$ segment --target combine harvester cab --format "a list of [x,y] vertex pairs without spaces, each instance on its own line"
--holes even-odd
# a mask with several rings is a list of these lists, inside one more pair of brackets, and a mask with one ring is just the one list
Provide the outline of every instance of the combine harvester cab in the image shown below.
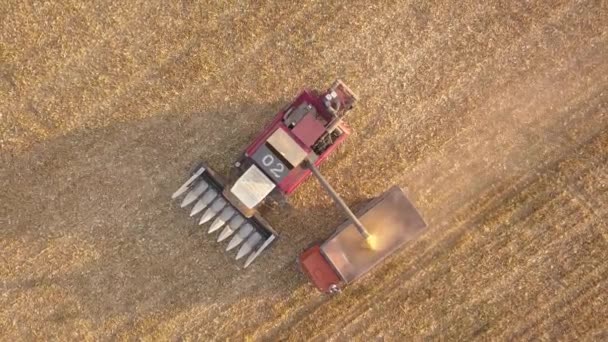
[[200,215],[199,224],[210,223],[209,233],[220,231],[218,242],[231,238],[227,246],[227,251],[240,246],[236,255],[237,259],[248,256],[243,267],[248,266],[279,236],[268,222],[263,219],[257,209],[270,197],[277,199],[290,195],[312,172],[306,165],[307,161],[319,167],[350,133],[348,126],[342,120],[345,114],[352,109],[358,97],[343,83],[337,80],[328,90],[322,93],[305,89],[289,106],[279,112],[270,123],[245,150],[243,154],[235,164],[229,179],[225,179],[203,164],[192,173],[191,177],[173,194],[172,199],[183,196],[181,207],[191,207],[190,216]]

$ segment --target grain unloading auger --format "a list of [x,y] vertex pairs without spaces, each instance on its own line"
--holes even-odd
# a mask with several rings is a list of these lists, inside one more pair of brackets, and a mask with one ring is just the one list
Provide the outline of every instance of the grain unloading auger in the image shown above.
[[227,246],[227,251],[240,246],[236,255],[237,259],[248,256],[243,267],[249,266],[279,235],[257,210],[268,200],[281,200],[292,193],[312,173],[347,215],[349,219],[339,227],[334,235],[320,246],[315,246],[303,252],[299,260],[301,267],[318,289],[324,292],[334,292],[342,285],[358,278],[406,242],[419,234],[426,226],[419,214],[400,189],[395,186],[367,205],[359,214],[360,220],[347,206],[321,175],[317,169],[351,133],[343,119],[345,114],[352,109],[357,99],[356,95],[341,81],[336,81],[326,92],[304,90],[291,104],[280,111],[266,128],[253,141],[235,164],[230,177],[225,179],[203,164],[196,169],[188,180],[172,195],[173,199],[183,195],[181,207],[192,205],[191,217],[202,213],[198,224],[211,222],[208,233],[219,231],[218,242],[231,238]]

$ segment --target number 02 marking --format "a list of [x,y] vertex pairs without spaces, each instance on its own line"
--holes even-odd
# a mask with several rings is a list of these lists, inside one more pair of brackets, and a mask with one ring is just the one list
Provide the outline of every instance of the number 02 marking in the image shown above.
[[275,164],[274,167],[268,169],[276,179],[281,177],[281,173],[283,172],[285,168],[283,164],[279,163],[275,163],[275,159],[272,155],[266,155],[262,158],[262,162],[264,166],[269,167],[274,164]]
[[274,177],[276,178],[280,178],[281,174],[284,170],[284,165],[282,164],[276,164],[275,168],[271,168],[270,170]]
[[268,166],[267,167],[273,164],[274,163],[274,159],[273,156],[269,155],[265,155],[262,160],[262,164],[263,162],[264,166]]

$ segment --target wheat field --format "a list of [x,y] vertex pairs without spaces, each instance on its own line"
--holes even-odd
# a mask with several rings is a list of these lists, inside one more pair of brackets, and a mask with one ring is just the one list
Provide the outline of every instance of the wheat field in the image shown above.
[[[604,1],[376,1],[133,1],[109,3],[65,0],[60,2],[7,1],[0,4],[0,326],[1,340],[364,340],[607,340],[608,334],[608,4]],[[309,243],[325,239],[343,219],[316,182],[309,180],[290,198],[291,208],[271,211],[267,217],[281,238],[247,270],[169,197],[201,159],[224,174],[249,140],[304,87],[324,89],[336,78],[341,78],[360,95],[359,105],[347,119],[354,133],[320,170],[351,205],[377,195],[396,183],[405,189],[429,224],[429,231],[335,298],[318,294],[298,271],[295,258]]]

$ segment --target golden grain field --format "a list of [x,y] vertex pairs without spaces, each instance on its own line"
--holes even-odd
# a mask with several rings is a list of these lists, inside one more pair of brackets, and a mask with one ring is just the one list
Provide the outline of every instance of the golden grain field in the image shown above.
[[[595,340],[608,340],[608,6],[605,1],[312,1],[130,1],[107,3],[66,0],[58,2],[6,1],[0,4],[0,327],[2,340],[317,340]],[[298,271],[295,260],[303,248],[328,236],[343,218],[314,181],[307,181],[291,199],[292,209],[271,211],[267,218],[282,235],[272,248],[246,270],[169,198],[199,160],[205,160],[223,173],[265,123],[303,87],[324,88],[336,78],[344,79],[362,98],[347,120],[355,132],[321,170],[351,205],[376,195],[395,183],[405,188],[429,224],[429,231],[363,279],[332,299],[317,293]]]

